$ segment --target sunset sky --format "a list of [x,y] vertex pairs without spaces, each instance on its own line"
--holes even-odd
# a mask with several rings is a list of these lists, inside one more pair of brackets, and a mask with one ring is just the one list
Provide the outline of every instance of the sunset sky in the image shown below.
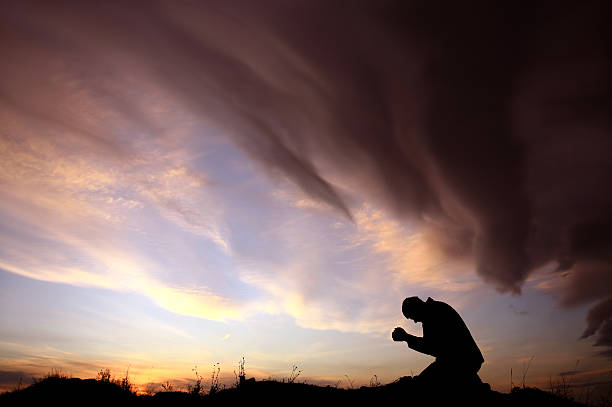
[[495,389],[508,392],[511,380],[544,387],[564,373],[576,384],[612,384],[612,145],[611,29],[604,18],[611,11],[608,2],[523,9],[480,4],[468,9],[451,2],[441,9],[426,2],[225,1],[61,2],[0,1],[0,391],[57,369],[75,377],[94,377],[101,368],[129,375],[140,387],[169,380],[181,388],[194,381],[194,365],[207,381],[213,364],[220,363],[222,382],[232,384],[239,359],[245,356],[247,376],[284,378],[296,364],[307,382],[345,386],[367,385],[375,374],[383,384],[419,372],[433,360],[391,340],[391,331],[398,325],[419,336],[421,327],[401,316],[402,299],[415,295],[447,302],[460,312],[486,359],[479,375]]

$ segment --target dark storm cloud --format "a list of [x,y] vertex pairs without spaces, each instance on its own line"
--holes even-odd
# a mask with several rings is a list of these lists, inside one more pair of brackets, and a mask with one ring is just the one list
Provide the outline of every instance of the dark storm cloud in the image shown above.
[[612,147],[610,109],[612,101],[610,4],[606,2],[547,2],[522,6],[515,2],[433,2],[417,1],[351,2],[273,1],[263,2],[211,1],[201,2],[138,2],[93,5],[80,2],[3,2],[1,46],[5,57],[1,67],[0,89],[3,104],[112,144],[115,139],[62,104],[66,83],[59,81],[67,71],[74,87],[85,88],[138,121],[146,122],[144,115],[103,84],[129,72],[146,77],[167,88],[201,116],[221,127],[271,175],[288,177],[307,193],[350,217],[349,192],[329,180],[342,179],[360,187],[358,194],[387,205],[397,216],[417,218],[453,254],[474,256],[479,275],[502,291],[518,292],[531,271],[553,261],[568,277],[562,304],[571,305],[601,301],[591,312],[585,337],[600,332],[597,343],[608,347],[610,313],[598,314],[612,290]]
[[[590,336],[598,332],[598,336],[594,346],[601,346],[612,347],[612,297],[601,302],[591,309],[587,317],[587,321],[588,325],[582,336],[583,339]],[[602,355],[611,356],[612,348],[599,353]]]

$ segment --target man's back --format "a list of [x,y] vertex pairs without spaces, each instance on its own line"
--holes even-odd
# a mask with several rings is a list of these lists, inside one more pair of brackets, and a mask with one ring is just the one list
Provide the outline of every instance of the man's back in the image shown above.
[[425,304],[425,314],[423,317],[423,339],[430,346],[437,361],[444,363],[449,362],[455,364],[462,364],[478,370],[484,361],[483,357],[463,320],[455,310],[448,304],[428,298]]

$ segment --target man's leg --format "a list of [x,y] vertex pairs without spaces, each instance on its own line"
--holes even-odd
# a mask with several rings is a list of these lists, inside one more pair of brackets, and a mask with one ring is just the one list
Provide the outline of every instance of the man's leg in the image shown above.
[[465,383],[473,381],[473,377],[478,377],[472,369],[465,369],[463,366],[452,363],[436,361],[431,364],[418,375],[417,378],[420,382],[424,383],[439,384],[447,386],[463,386]]
[[418,375],[415,379],[418,379],[419,382],[424,384],[427,383],[438,383],[441,379],[441,367],[439,361],[434,361]]

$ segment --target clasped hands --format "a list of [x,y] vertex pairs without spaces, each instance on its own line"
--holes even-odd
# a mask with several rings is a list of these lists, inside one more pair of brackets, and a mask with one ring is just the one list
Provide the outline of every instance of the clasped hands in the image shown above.
[[407,333],[404,329],[400,327],[396,327],[393,331],[392,334],[392,338],[394,341],[401,342],[403,341],[408,342],[413,338],[415,338],[415,336]]

